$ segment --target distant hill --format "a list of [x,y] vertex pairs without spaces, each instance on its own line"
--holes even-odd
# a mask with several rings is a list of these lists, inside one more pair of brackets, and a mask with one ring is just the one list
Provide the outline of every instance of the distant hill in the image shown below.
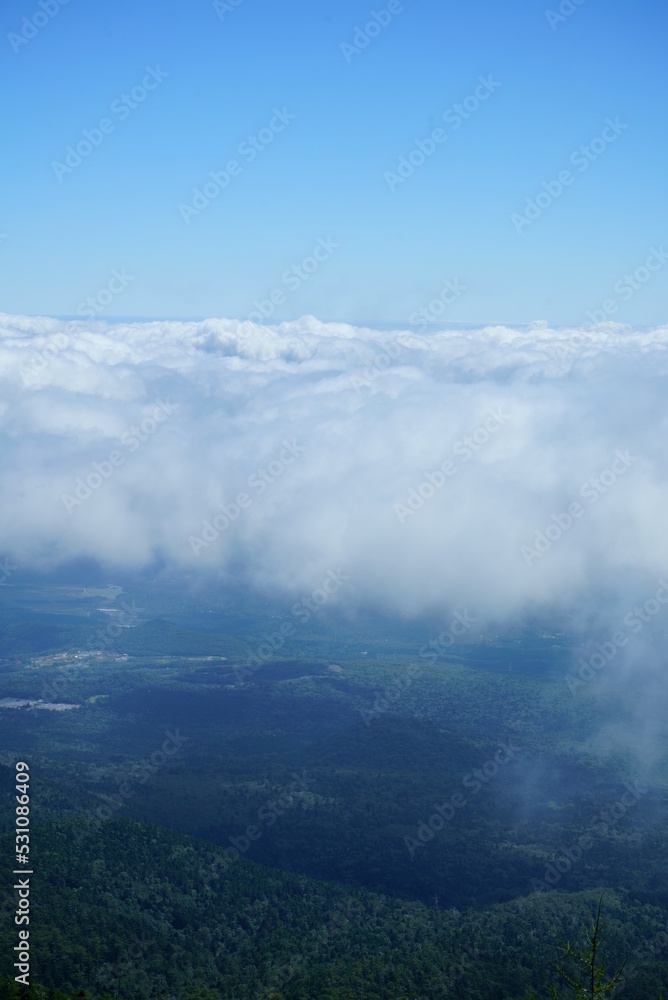
[[60,650],[68,645],[72,636],[81,630],[75,628],[31,621],[0,625],[0,657],[11,658],[15,656],[27,656],[53,650]]
[[460,774],[470,769],[471,763],[480,753],[474,749],[472,743],[458,735],[449,734],[430,722],[413,718],[404,718],[387,714],[371,718],[368,725],[363,722],[339,732],[308,749],[308,764],[313,767],[346,768],[357,770],[369,770],[387,773],[413,771],[424,773]]
[[225,656],[229,658],[248,655],[248,648],[245,643],[234,636],[224,633],[197,632],[159,619],[138,625],[134,628],[126,628],[105,647],[117,652],[135,656],[158,656],[167,655],[193,657],[202,656]]
[[119,635],[115,635],[116,629],[110,630],[109,626],[115,624],[113,620],[93,623],[85,627],[78,625],[58,625],[33,619],[25,621],[0,624],[0,657],[27,656],[73,648],[90,648],[97,645],[102,650],[137,656],[224,656],[229,658],[247,656],[248,648],[244,642],[231,635],[190,630],[163,620],[150,621],[131,628],[122,628]]

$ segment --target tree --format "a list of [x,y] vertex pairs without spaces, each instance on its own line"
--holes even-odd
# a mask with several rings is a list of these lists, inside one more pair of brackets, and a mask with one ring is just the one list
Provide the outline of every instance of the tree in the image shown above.
[[[562,959],[555,969],[560,978],[560,983],[565,984],[573,994],[575,1000],[600,1000],[611,995],[620,985],[623,977],[624,963],[618,971],[609,979],[606,973],[605,957],[602,948],[602,942],[605,925],[601,920],[601,913],[603,898],[603,893],[599,900],[595,919],[590,930],[587,931],[588,947],[582,950],[567,942],[562,942]],[[552,1000],[559,1000],[559,993],[556,985],[552,984],[549,988]],[[536,995],[532,993],[529,1000],[537,1000]],[[566,970],[565,963],[570,965],[572,971]]]

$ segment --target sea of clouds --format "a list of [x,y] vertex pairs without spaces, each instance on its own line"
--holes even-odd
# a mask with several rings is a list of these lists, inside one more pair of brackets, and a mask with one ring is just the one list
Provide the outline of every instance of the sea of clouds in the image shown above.
[[0,315],[0,554],[18,567],[51,569],[85,557],[128,572],[164,562],[188,574],[212,572],[287,596],[312,591],[331,571],[349,576],[356,599],[408,615],[464,607],[501,620],[533,608],[603,604],[620,616],[668,575],[668,383],[668,326],[641,332],[619,325],[553,330],[541,322],[520,330],[502,326],[438,332],[378,331],[306,318],[270,327],[235,321],[105,323]]

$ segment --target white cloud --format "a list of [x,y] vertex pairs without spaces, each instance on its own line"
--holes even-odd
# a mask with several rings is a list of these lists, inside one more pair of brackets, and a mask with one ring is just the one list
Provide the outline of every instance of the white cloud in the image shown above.
[[[0,316],[0,551],[21,566],[53,566],[84,555],[125,569],[146,566],[159,557],[185,570],[241,571],[248,581],[291,594],[309,592],[332,567],[349,572],[356,597],[406,612],[469,606],[483,615],[510,616],[537,603],[556,604],[609,588],[623,594],[628,580],[658,579],[668,568],[666,413],[668,327],[640,332],[613,324],[589,329],[551,330],[541,323],[522,330],[500,327],[419,335],[411,331],[382,332],[319,322],[311,317],[269,328],[228,320],[105,324]],[[584,513],[529,566],[520,552],[578,500]],[[400,519],[395,505],[404,505],[448,459],[456,469],[420,508]],[[638,458],[590,503],[581,489],[610,466],[618,450]],[[67,506],[62,495],[75,496],[76,483],[96,473],[101,481],[81,504]],[[192,542],[218,514],[218,536],[195,554]],[[509,418],[484,441],[487,414],[501,406]],[[160,422],[151,417],[161,399],[175,408]],[[244,492],[250,501],[231,519],[229,506]],[[294,442],[304,452],[287,463],[284,442]],[[37,372],[26,381],[25,368],[41,356]],[[475,449],[462,443],[474,434]]]

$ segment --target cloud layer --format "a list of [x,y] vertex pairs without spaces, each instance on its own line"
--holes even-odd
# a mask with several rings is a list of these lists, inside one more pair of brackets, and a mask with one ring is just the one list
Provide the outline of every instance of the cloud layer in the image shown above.
[[349,574],[355,599],[411,614],[465,606],[489,617],[508,618],[534,607],[568,605],[583,599],[620,607],[668,572],[668,476],[666,394],[668,327],[640,332],[614,324],[586,329],[552,330],[541,324],[520,330],[503,327],[421,334],[404,330],[386,332],[322,323],[311,317],[269,328],[230,320],[105,324],[0,315],[0,551],[18,566],[52,568],[83,556],[126,570],[147,567],[160,558],[188,573],[214,571],[289,596],[314,590],[331,570]]

